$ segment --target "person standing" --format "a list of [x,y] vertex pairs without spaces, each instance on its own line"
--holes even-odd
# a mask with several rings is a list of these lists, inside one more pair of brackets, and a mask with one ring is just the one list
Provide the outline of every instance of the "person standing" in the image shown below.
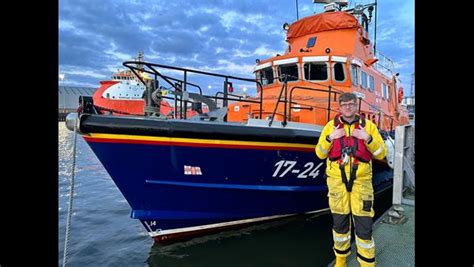
[[357,96],[352,93],[342,93],[339,98],[340,113],[327,123],[323,129],[315,149],[316,155],[321,159],[327,159],[326,175],[327,179],[329,205],[333,218],[333,236],[334,244],[333,248],[336,258],[336,267],[346,266],[346,260],[351,252],[351,228],[353,220],[355,229],[357,253],[357,259],[361,266],[375,266],[375,245],[372,235],[374,192],[372,182],[372,158],[381,160],[386,156],[387,148],[375,124],[357,114]]

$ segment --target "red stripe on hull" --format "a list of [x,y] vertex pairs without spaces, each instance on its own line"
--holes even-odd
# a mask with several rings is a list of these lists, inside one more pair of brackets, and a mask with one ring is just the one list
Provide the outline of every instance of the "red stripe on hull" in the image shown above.
[[110,143],[140,144],[154,145],[175,146],[198,147],[228,148],[243,149],[273,150],[286,150],[295,151],[314,152],[314,148],[301,148],[295,147],[273,146],[267,146],[245,145],[239,145],[217,144],[204,144],[184,142],[177,142],[155,141],[133,140],[116,139],[98,138],[88,137],[84,136],[84,139],[89,142]]
[[271,221],[272,220],[264,220],[266,221],[251,222],[235,225],[224,226],[207,229],[198,230],[178,233],[158,236],[154,236],[153,238],[155,242],[163,244],[167,244],[177,242],[182,242],[194,238],[220,232],[224,230],[232,230],[244,228],[248,226]]

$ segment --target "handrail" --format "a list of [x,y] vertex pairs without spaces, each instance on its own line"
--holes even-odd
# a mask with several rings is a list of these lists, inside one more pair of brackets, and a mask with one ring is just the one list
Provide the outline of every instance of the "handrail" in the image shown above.
[[[322,86],[327,86],[329,90],[320,89],[307,87],[299,86],[295,86],[291,88],[290,93],[290,99],[289,118],[291,121],[291,112],[293,108],[292,104],[293,92],[296,89],[302,89],[307,90],[324,92],[328,92],[328,121],[329,121],[331,109],[330,108],[330,94],[334,92],[334,101],[336,101],[336,98],[337,94],[341,94],[341,92],[337,91],[331,91],[332,88],[331,85],[327,85],[321,84],[316,84]],[[379,129],[382,118],[382,116],[387,116],[390,120],[390,131],[394,131],[393,130],[394,117],[393,116],[386,113],[382,110],[378,109],[379,115],[378,123],[377,124]],[[359,114],[361,111],[361,106],[362,102],[372,107],[375,107],[363,99],[359,97]]]
[[[226,95],[229,95],[239,97],[240,100],[243,96],[238,95],[234,94],[227,93],[229,94]],[[218,95],[219,94],[224,94],[224,92],[220,92],[220,91],[216,93],[215,96],[216,98]]]
[[330,85],[328,85],[328,90],[315,88],[300,86],[295,86],[291,88],[290,93],[290,98],[289,117],[291,121],[291,110],[293,109],[292,104],[291,106],[293,96],[293,92],[295,89],[299,89],[312,91],[327,92],[328,94],[328,104],[327,108],[328,114],[327,118],[328,122],[330,120],[331,106],[331,95],[333,92],[334,96],[334,101],[336,101],[336,98],[337,94],[342,94],[338,91],[332,91],[332,86]]
[[[144,65],[148,67],[152,66],[157,67],[171,69],[175,70],[186,71],[194,73],[212,76],[226,78],[226,77],[230,79],[241,80],[250,82],[254,82],[257,80],[253,79],[234,76],[226,75],[215,73],[201,71],[192,69],[182,68],[177,67],[158,64],[146,62],[128,61],[125,62],[123,62],[123,65],[131,69],[138,69],[137,67],[133,66],[128,66],[131,64],[136,64],[138,63]],[[143,71],[151,74],[155,74],[156,73],[147,72],[149,71],[145,70]]]
[[[229,95],[239,97],[239,99],[229,98],[227,96],[227,101],[228,100],[233,101],[245,102],[254,103],[260,103],[260,101],[251,100],[245,99],[240,99],[243,97],[238,95],[232,94],[227,94]],[[213,98],[218,99],[222,99],[222,100],[226,99],[225,97],[218,97],[218,94],[223,94],[223,92],[217,92]]]
[[[279,96],[275,105],[274,111],[272,113],[270,121],[268,125],[270,128],[272,124],[277,110],[278,106],[280,102],[281,96],[284,90],[285,90],[285,102],[286,104],[287,99],[286,101],[287,89],[286,91],[287,85],[287,80],[288,76],[286,75],[282,75],[283,77],[283,82],[281,90]],[[285,104],[284,112],[284,120],[282,124],[284,127],[286,124],[286,106]]]
[[[147,87],[146,81],[136,72],[146,73],[154,75],[155,81],[155,88],[157,84],[157,76],[162,79],[177,91],[186,91],[187,85],[196,86],[199,90],[201,95],[209,98],[213,97],[203,95],[201,88],[197,85],[187,82],[188,72],[191,73],[223,78],[225,79],[224,90],[223,106],[227,107],[229,98],[228,87],[229,79],[256,83],[257,91],[260,87],[260,117],[262,116],[263,106],[263,87],[260,81],[253,79],[209,72],[191,69],[158,64],[149,62],[133,61],[126,61],[122,64],[131,70],[140,81]],[[181,80],[167,76],[159,72],[156,68],[161,68],[182,71],[184,74],[184,80]],[[180,104],[180,113],[183,113],[183,98],[179,98]],[[178,99],[175,93],[175,117],[177,114],[177,103]],[[181,88],[179,88],[171,81],[176,81],[181,83]],[[240,100],[232,99],[238,101],[250,102],[252,101],[239,99]],[[184,109],[185,111],[187,107],[187,101],[184,100],[185,104]],[[183,117],[186,119],[186,110]]]

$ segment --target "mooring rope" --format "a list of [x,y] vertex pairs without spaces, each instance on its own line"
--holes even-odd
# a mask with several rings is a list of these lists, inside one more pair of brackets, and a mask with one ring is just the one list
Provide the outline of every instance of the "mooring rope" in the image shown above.
[[72,216],[72,208],[74,192],[74,180],[75,176],[76,154],[76,143],[77,135],[76,131],[77,121],[77,117],[74,122],[74,129],[73,133],[74,135],[73,142],[72,169],[70,183],[69,197],[68,208],[67,218],[66,225],[65,241],[64,248],[63,261],[63,265],[61,266],[65,267],[67,263],[67,261],[69,250],[70,229]]

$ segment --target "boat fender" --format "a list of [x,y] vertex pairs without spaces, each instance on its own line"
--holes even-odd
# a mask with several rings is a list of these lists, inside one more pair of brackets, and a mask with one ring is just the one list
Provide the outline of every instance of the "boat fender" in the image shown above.
[[387,148],[387,152],[386,157],[387,162],[390,168],[394,169],[394,163],[395,151],[394,146],[395,148],[395,141],[390,137],[392,136],[388,135],[386,140],[384,141]]

